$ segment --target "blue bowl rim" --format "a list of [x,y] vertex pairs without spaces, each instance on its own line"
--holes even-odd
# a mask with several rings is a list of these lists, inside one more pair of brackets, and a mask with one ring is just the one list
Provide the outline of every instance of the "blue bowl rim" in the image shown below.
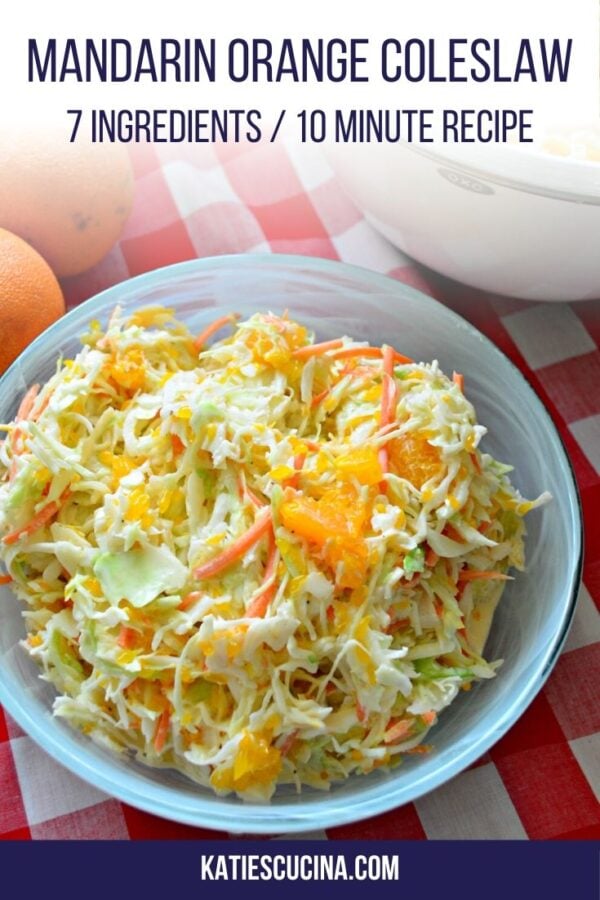
[[[145,812],[188,825],[245,834],[280,834],[335,827],[378,815],[418,799],[462,772],[501,739],[527,709],[544,685],[557,661],[573,619],[583,568],[583,525],[581,500],[572,464],[561,436],[542,401],[521,371],[495,344],[464,318],[433,298],[397,280],[366,268],[323,258],[289,254],[249,253],[221,255],[197,258],[154,269],[109,287],[73,308],[43,332],[21,353],[0,378],[0,391],[24,359],[55,334],[59,334],[66,319],[85,313],[91,315],[114,295],[115,305],[124,287],[152,286],[157,278],[182,275],[189,271],[235,266],[240,263],[273,266],[284,269],[305,267],[324,272],[340,272],[365,278],[387,290],[393,287],[435,310],[441,307],[460,327],[479,339],[490,353],[494,354],[514,371],[556,437],[566,465],[569,499],[579,525],[575,538],[576,552],[570,580],[569,595],[559,628],[537,665],[535,673],[508,707],[492,731],[487,731],[457,757],[422,780],[395,791],[388,782],[383,792],[377,785],[354,803],[343,798],[335,805],[333,795],[326,794],[327,809],[312,804],[303,813],[301,801],[279,806],[240,804],[238,808],[226,803],[219,809],[220,797],[202,794],[186,809],[169,802],[170,788],[140,784],[139,788],[132,787],[135,776],[112,771],[111,763],[106,763],[106,773],[97,770],[81,745],[62,734],[49,733],[43,722],[31,717],[3,685],[0,672],[0,703],[24,731],[49,755],[76,775],[106,793]],[[242,827],[232,828],[233,814],[240,816]]]

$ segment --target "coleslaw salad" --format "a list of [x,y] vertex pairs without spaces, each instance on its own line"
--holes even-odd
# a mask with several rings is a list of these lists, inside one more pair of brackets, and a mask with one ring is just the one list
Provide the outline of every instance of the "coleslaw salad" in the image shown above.
[[[448,380],[434,363],[416,363],[390,347],[374,348],[346,337],[321,343],[290,318],[263,314],[241,323],[226,315],[195,338],[165,309],[153,306],[125,318],[117,308],[105,332],[93,322],[76,359],[62,361],[46,386],[28,391],[0,449],[0,555],[15,593],[26,603],[27,648],[58,691],[53,710],[111,749],[133,751],[150,764],[174,767],[219,792],[233,791],[249,799],[267,800],[280,781],[323,788],[350,774],[398,764],[406,753],[427,752],[424,739],[439,713],[474,682],[494,676],[500,661],[486,662],[482,653],[493,610],[511,567],[523,568],[523,516],[548,497],[525,501],[508,481],[509,469],[478,449],[486,429],[478,425],[460,374]],[[235,333],[206,347],[219,328],[232,325]]]

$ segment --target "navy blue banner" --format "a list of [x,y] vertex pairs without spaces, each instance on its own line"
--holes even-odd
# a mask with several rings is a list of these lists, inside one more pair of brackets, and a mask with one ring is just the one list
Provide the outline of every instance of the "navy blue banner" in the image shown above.
[[368,898],[376,889],[378,900],[383,897],[422,900],[548,900],[599,900],[600,842],[433,842],[249,841],[218,841],[176,842],[5,842],[0,845],[0,866],[3,895],[50,900],[74,895],[84,900],[131,897],[170,898],[176,896],[212,898],[238,896],[243,900],[274,898],[316,898],[338,896]]

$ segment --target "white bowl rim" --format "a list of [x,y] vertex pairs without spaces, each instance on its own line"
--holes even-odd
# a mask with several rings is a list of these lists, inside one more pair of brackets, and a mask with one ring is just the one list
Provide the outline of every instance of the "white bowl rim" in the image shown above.
[[524,193],[578,204],[596,206],[600,205],[600,162],[568,157],[555,156],[535,148],[525,148],[508,144],[480,145],[475,146],[408,143],[403,144],[407,149],[440,165],[468,174],[477,179]]
[[[281,804],[275,807],[267,804],[246,804],[236,807],[225,803],[216,795],[202,793],[188,806],[174,805],[171,788],[141,783],[132,787],[135,775],[122,773],[107,763],[104,771],[98,771],[84,748],[76,740],[48,730],[44,723],[31,715],[5,687],[0,669],[0,703],[21,728],[47,753],[74,774],[122,802],[166,819],[201,828],[244,834],[281,834],[334,827],[378,815],[413,801],[437,788],[467,768],[495,744],[519,718],[541,690],[558,658],[573,618],[583,565],[583,528],[580,497],[572,465],[561,437],[544,405],[522,373],[499,348],[465,319],[438,301],[404,283],[366,268],[323,258],[288,254],[249,253],[202,257],[154,269],[114,285],[73,308],[36,338],[0,377],[0,391],[24,358],[59,331],[66,318],[94,312],[115,294],[115,305],[124,287],[141,287],[157,278],[183,274],[208,267],[222,268],[242,263],[281,268],[309,267],[318,272],[345,272],[349,276],[356,275],[388,290],[392,287],[414,298],[434,311],[442,310],[486,346],[487,350],[512,368],[556,436],[566,464],[569,500],[579,522],[568,595],[556,633],[537,662],[535,672],[521,691],[509,704],[492,732],[488,731],[450,762],[420,780],[417,776],[412,784],[396,790],[388,782],[383,795],[377,783],[350,804],[343,796],[335,805],[331,794],[322,795],[328,807],[323,810],[317,803],[309,804],[304,811],[301,803]],[[240,815],[241,827],[235,827],[235,812]]]

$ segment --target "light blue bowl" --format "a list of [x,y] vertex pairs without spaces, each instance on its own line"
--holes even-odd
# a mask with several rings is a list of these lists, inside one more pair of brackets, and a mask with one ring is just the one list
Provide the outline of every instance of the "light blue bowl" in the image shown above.
[[0,421],[10,421],[25,388],[50,376],[60,353],[72,355],[78,347],[78,338],[92,318],[106,319],[116,303],[128,309],[159,302],[170,306],[195,331],[225,311],[238,311],[245,316],[259,310],[285,311],[314,328],[320,340],[346,333],[379,345],[385,341],[420,361],[437,358],[445,371],[459,370],[465,374],[467,394],[477,408],[479,420],[491,430],[483,445],[496,457],[515,466],[514,481],[525,496],[534,497],[547,488],[555,500],[528,517],[527,570],[508,586],[497,612],[487,647],[487,657],[505,659],[497,677],[458,698],[431,733],[432,754],[411,757],[396,771],[352,778],[324,793],[306,789],[300,796],[289,788],[279,789],[269,805],[246,803],[232,797],[221,799],[173,771],[151,768],[103,750],[50,714],[54,689],[39,678],[37,667],[17,644],[25,633],[18,603],[7,587],[0,588],[0,701],[25,731],[59,762],[97,787],[141,809],[188,824],[245,833],[280,833],[328,827],[376,815],[415,799],[443,784],[481,756],[510,728],[538,693],[556,660],[573,613],[582,559],[582,527],[576,486],[565,450],[543,405],[515,367],[485,337],[444,306],[405,285],[368,271],[319,259],[274,255],[244,255],[196,260],[151,272],[109,289],[66,315],[33,343],[0,379]]

